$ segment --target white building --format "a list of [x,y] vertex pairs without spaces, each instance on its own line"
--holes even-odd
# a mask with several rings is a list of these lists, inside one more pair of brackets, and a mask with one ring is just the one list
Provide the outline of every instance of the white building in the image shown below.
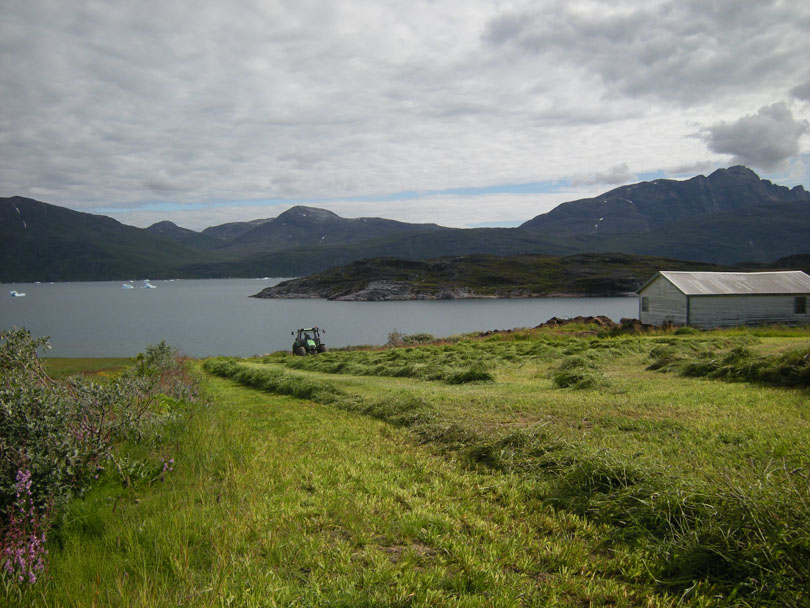
[[703,328],[767,323],[800,324],[810,323],[808,303],[810,296],[810,276],[800,271],[756,272],[706,272],[660,271],[639,289],[639,318],[642,323],[657,326],[666,324],[687,325]]

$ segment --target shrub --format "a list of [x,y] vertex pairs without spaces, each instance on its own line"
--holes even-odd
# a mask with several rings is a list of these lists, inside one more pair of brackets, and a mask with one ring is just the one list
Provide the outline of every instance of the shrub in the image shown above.
[[411,346],[423,344],[436,340],[433,335],[428,333],[405,334],[394,328],[388,335],[386,345],[386,346],[391,347]]
[[423,344],[431,342],[435,340],[434,336],[429,333],[417,333],[404,336],[404,341],[406,345],[410,345]]
[[[170,406],[197,396],[196,388],[177,353],[164,343],[151,347],[112,382],[101,385],[74,378],[56,382],[46,374],[37,356],[38,348],[50,348],[46,338],[33,339],[26,329],[16,328],[0,332],[0,445],[0,536],[6,556],[5,572],[32,582],[40,568],[40,542],[44,542],[46,513],[56,514],[70,498],[83,494],[99,476],[111,459],[115,444],[124,439],[139,440],[153,431],[160,422],[171,418]],[[24,560],[19,551],[28,551]]]
[[388,334],[387,339],[386,346],[391,347],[398,347],[404,345],[404,340],[405,334],[396,329],[394,329]]
[[88,398],[84,385],[53,382],[43,370],[37,356],[37,348],[49,348],[46,338],[33,339],[25,328],[0,332],[0,367],[3,379],[0,385],[0,438],[4,456],[0,461],[0,521],[7,521],[16,499],[17,490],[15,480],[18,471],[25,470],[31,475],[32,500],[38,509],[43,511],[49,503],[61,504],[74,493],[83,491],[95,468],[105,456],[104,429],[92,427],[97,420],[96,411],[105,405]]

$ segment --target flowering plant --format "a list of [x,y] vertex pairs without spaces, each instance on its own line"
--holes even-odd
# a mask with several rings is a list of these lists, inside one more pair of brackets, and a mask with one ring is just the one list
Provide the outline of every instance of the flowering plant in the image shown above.
[[38,512],[33,500],[31,473],[26,470],[18,470],[16,477],[16,500],[10,515],[9,525],[2,540],[2,550],[0,554],[0,567],[5,574],[12,577],[18,583],[36,584],[38,574],[44,571],[46,566],[45,558],[47,554],[46,544],[46,532],[43,523],[44,516]]

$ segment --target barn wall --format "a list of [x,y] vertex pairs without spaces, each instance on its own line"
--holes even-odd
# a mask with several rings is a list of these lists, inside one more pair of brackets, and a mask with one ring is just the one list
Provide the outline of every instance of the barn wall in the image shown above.
[[772,323],[785,323],[789,324],[810,323],[810,315],[805,314],[799,315],[794,313],[794,295],[737,295],[733,296],[691,296],[690,301],[689,325],[703,328],[749,324]]
[[[659,277],[640,292],[639,305],[639,317],[642,323],[656,326],[660,326],[668,323],[677,324],[686,324],[687,301],[686,296],[664,277]],[[649,310],[645,312],[641,310],[641,297],[647,297],[649,302]]]

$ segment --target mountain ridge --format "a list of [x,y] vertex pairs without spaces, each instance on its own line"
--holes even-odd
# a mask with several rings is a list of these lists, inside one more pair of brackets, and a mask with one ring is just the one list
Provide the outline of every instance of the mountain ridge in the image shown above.
[[733,212],[769,203],[810,201],[810,194],[801,185],[790,188],[773,184],[768,180],[763,180],[747,167],[734,166],[727,169],[718,169],[707,177],[700,175],[684,181],[661,179],[622,186],[592,198],[567,202],[522,224],[520,228],[537,232],[550,231],[580,234],[622,234],[652,231],[665,225],[686,219],[721,213]]
[[371,240],[386,236],[435,230],[442,228],[435,224],[414,224],[373,217],[343,218],[328,210],[302,205],[297,205],[285,211],[275,218],[260,224],[228,243],[224,248],[232,250],[237,249],[253,252],[269,252],[292,248],[296,246],[349,245],[366,240]]
[[144,229],[125,225],[109,217],[79,212],[23,197],[0,198],[0,281],[100,280],[150,276],[154,278],[208,278],[265,276],[301,276],[361,259],[380,257],[422,259],[479,254],[506,256],[524,254],[564,256],[587,252],[618,252],[717,263],[762,262],[810,251],[810,194],[801,186],[790,188],[762,180],[748,168],[738,166],[685,180],[656,180],[619,187],[594,198],[567,202],[514,228],[448,228],[433,224],[413,224],[380,218],[343,218],[329,210],[295,205],[275,218],[221,224],[196,232],[164,220]]

